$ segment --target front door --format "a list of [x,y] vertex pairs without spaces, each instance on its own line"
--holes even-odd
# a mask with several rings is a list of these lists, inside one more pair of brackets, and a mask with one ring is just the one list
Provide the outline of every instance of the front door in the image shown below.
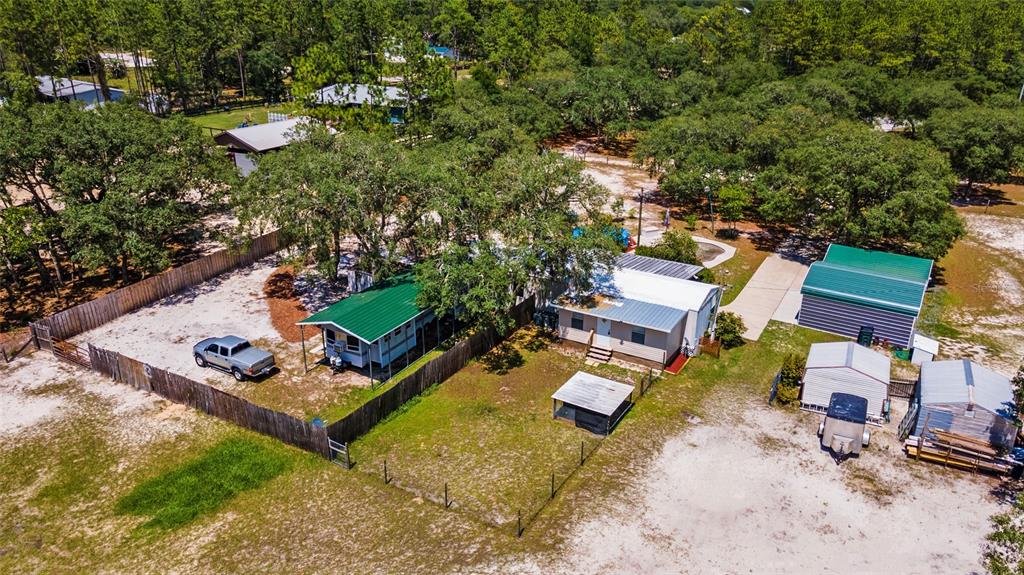
[[603,318],[598,318],[597,326],[595,331],[594,344],[598,347],[604,349],[611,349],[611,320]]

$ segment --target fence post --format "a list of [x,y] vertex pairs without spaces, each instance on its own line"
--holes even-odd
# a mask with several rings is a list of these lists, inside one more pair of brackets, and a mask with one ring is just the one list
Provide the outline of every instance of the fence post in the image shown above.
[[448,482],[446,481],[444,485],[444,497],[445,507],[446,509],[450,507],[450,502],[448,492]]
[[388,478],[387,461],[385,457],[383,464],[383,465],[384,482],[386,486],[390,481],[389,476]]
[[584,441],[581,440],[580,449],[580,466],[582,466],[584,462]]
[[553,498],[555,494],[555,474],[551,472],[551,490],[550,499],[554,499]]
[[517,510],[517,537],[521,537],[522,533],[523,533],[521,517],[521,510]]

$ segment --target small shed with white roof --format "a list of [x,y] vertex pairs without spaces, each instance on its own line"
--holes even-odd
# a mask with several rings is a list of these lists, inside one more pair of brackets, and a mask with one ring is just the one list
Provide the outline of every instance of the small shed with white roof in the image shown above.
[[870,423],[881,423],[884,419],[884,406],[887,399],[891,365],[888,356],[852,342],[813,343],[808,354],[800,402],[803,409],[823,413],[827,412],[833,392],[844,393],[864,398],[868,403],[867,416]]
[[[631,261],[614,267],[611,272],[595,273],[593,279],[594,288],[586,293],[568,292],[552,304],[558,311],[559,337],[588,346],[588,355],[593,359],[606,361],[614,355],[622,355],[651,362],[661,367],[682,353],[691,356],[698,354],[700,339],[707,333],[713,334],[722,291],[719,286],[657,273],[663,269],[679,271],[671,266],[656,266],[660,260],[644,258],[651,261],[639,262]],[[641,263],[647,271],[629,266]]]
[[577,427],[607,436],[632,405],[633,386],[621,383],[585,372],[578,371],[552,395],[553,405],[553,417],[573,422]]

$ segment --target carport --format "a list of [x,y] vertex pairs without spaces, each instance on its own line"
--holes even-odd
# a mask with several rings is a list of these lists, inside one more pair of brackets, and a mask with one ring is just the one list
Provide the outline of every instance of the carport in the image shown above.
[[601,435],[608,435],[633,404],[632,400],[633,386],[621,383],[585,372],[578,371],[551,396],[553,401],[553,417],[573,422],[576,426]]

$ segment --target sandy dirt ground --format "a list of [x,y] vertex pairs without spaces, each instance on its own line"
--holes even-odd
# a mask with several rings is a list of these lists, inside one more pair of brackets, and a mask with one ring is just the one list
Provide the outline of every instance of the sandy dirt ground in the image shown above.
[[0,369],[0,448],[7,442],[15,442],[23,434],[44,433],[55,426],[70,424],[86,410],[91,414],[100,404],[110,416],[111,425],[107,432],[121,445],[143,445],[154,440],[170,438],[186,431],[199,417],[197,413],[183,406],[165,400],[156,395],[137,390],[129,386],[112,382],[94,373],[57,360],[48,352],[36,352],[23,357]]
[[[623,209],[626,220],[623,224],[636,239],[637,219],[641,215],[638,194],[642,189],[646,194],[656,192],[659,186],[657,178],[651,176],[644,170],[636,166],[627,158],[605,155],[592,152],[586,155],[584,172],[611,192],[611,197],[606,209],[609,213],[613,212],[611,203],[616,198],[623,198]],[[658,243],[666,230],[664,223],[666,212],[671,211],[667,206],[659,205],[658,200],[644,202],[639,241],[644,245],[652,245]],[[710,267],[716,266],[735,255],[735,249],[727,244],[694,236],[695,240],[706,245],[708,250],[715,255],[703,263]],[[565,156],[580,158],[574,155],[571,147],[560,149]]]
[[[666,443],[659,457],[617,507],[574,528],[564,571],[580,573],[970,573],[982,571],[981,554],[991,515],[1000,511],[996,479],[968,475],[905,459],[894,437],[895,422],[883,431],[875,431],[871,446],[858,458],[836,465],[828,454],[820,450],[816,433],[818,416],[768,408],[760,404],[720,400],[708,412],[712,415]],[[527,561],[512,570],[543,572],[547,568]]]
[[250,266],[219,276],[208,282],[166,298],[81,335],[74,340],[80,343],[88,342],[99,347],[119,352],[159,368],[166,369],[201,382],[210,381],[231,386],[233,380],[229,374],[198,367],[192,358],[192,346],[203,338],[235,335],[251,340],[281,341],[272,323],[263,292],[264,283],[278,265],[275,257],[268,257]]

